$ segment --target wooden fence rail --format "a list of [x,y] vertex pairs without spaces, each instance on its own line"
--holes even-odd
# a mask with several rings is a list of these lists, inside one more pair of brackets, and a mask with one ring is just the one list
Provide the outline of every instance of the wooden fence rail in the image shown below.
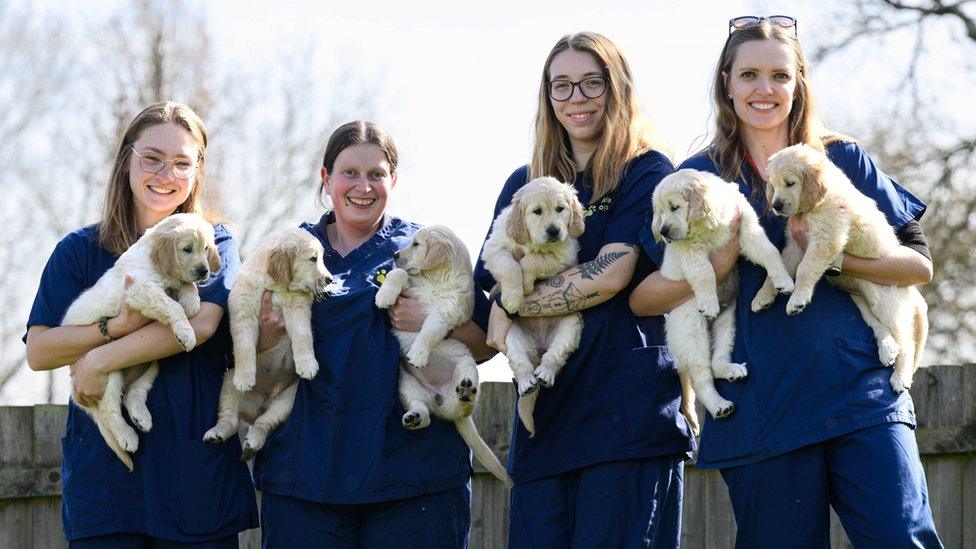
[[[930,499],[938,530],[946,548],[976,548],[976,365],[938,366],[919,371],[912,391],[920,426],[916,432],[928,483]],[[64,405],[41,405],[30,407],[0,407],[0,549],[65,547],[60,520],[60,438],[63,434],[67,411]],[[725,486],[718,472],[686,468],[682,537],[682,548],[732,548],[736,528]],[[472,517],[470,545],[473,549],[506,547],[508,527],[508,490],[476,463],[472,487]],[[514,393],[510,383],[484,383],[477,421],[480,432],[504,462],[507,456],[514,408]],[[833,547],[851,547],[841,527],[832,513],[831,542]],[[260,534],[258,529],[241,534],[242,547],[259,547]]]

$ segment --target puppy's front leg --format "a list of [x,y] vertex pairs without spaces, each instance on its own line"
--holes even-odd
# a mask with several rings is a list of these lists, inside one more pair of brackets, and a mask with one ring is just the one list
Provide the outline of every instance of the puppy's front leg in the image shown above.
[[783,294],[792,292],[794,285],[794,281],[787,271],[780,253],[770,241],[759,223],[755,213],[745,200],[741,200],[746,204],[740,204],[741,220],[739,238],[742,254],[752,262],[761,266],[767,271],[767,276],[771,279],[776,291]]
[[802,312],[811,300],[814,288],[817,282],[823,275],[832,261],[843,249],[841,242],[830,242],[817,238],[810,238],[806,251],[797,268],[795,288],[787,304],[787,314],[794,315]]
[[146,316],[169,326],[173,331],[176,338],[185,351],[191,351],[196,346],[196,337],[182,305],[171,299],[161,287],[151,283],[136,281],[125,295],[125,299],[128,306]]
[[409,281],[409,274],[403,269],[397,268],[387,273],[383,282],[375,297],[375,303],[378,308],[386,309],[393,306],[403,290],[407,285]]
[[698,311],[710,320],[718,315],[720,308],[717,292],[717,283],[714,270],[706,254],[688,249],[687,253],[682,253],[680,265],[683,273],[693,290]]
[[195,284],[184,284],[179,289],[177,300],[182,307],[187,317],[192,318],[199,312],[201,305],[198,289]]
[[452,328],[442,316],[435,314],[429,314],[425,320],[411,347],[408,351],[406,357],[413,367],[418,368],[422,368],[426,366],[429,360],[432,348],[442,342]]
[[308,379],[314,378],[319,368],[314,352],[310,318],[311,314],[311,300],[296,296],[289,296],[282,308],[286,329],[291,341],[296,373],[303,378]]
[[256,349],[259,332],[260,301],[263,296],[263,289],[257,288],[246,288],[239,283],[241,291],[232,291],[228,301],[234,358],[233,381],[235,388],[242,393],[250,390],[254,387],[256,380]]
[[524,300],[524,279],[521,264],[512,257],[513,250],[501,249],[494,253],[485,255],[485,263],[486,267],[496,279],[501,293],[501,301],[506,310],[513,313],[520,309]]

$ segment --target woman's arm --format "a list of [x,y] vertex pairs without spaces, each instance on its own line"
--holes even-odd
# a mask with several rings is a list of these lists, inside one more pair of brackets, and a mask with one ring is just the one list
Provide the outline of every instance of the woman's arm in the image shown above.
[[[417,298],[413,296],[409,289],[405,289],[397,299],[395,303],[388,311],[392,327],[397,330],[408,332],[419,332],[426,317]],[[491,358],[497,351],[486,344],[486,334],[476,323],[470,320],[454,328],[449,337],[465,344],[470,350],[476,361],[480,362]]]
[[[660,270],[656,270],[645,278],[633,291],[629,298],[629,305],[632,312],[638,316],[656,316],[666,314],[694,296],[690,285],[686,280],[674,281],[666,278],[661,274]],[[733,237],[727,245],[720,250],[710,254],[709,259],[716,274],[717,283],[723,282],[735,265],[739,254],[739,245],[737,237]]]

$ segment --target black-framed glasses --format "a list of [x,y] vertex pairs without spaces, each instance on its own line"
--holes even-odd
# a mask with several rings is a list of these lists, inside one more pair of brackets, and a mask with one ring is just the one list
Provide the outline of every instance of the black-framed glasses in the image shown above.
[[554,80],[547,82],[547,90],[550,97],[555,101],[561,102],[569,100],[573,94],[574,88],[578,88],[583,96],[589,99],[595,99],[601,97],[606,91],[608,82],[608,78],[604,76],[589,76],[577,82],[561,79]]
[[734,31],[746,29],[754,27],[758,25],[764,20],[768,21],[773,25],[786,29],[793,28],[795,36],[798,36],[797,20],[793,17],[784,15],[772,15],[768,16],[741,16],[735,17],[729,20],[729,34],[731,35]]
[[186,159],[167,159],[155,153],[150,153],[142,154],[135,150],[134,147],[130,146],[131,151],[139,158],[139,165],[143,172],[149,174],[156,174],[162,171],[167,163],[172,164],[172,173],[175,178],[184,180],[192,177],[197,167],[195,163]]

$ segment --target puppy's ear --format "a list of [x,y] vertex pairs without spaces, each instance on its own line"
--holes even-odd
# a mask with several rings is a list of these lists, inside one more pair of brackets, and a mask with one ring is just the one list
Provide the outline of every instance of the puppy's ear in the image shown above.
[[571,195],[569,200],[571,211],[571,217],[568,229],[570,238],[577,238],[582,235],[585,229],[585,224],[584,211],[581,203],[571,190],[569,194]]
[[798,207],[798,213],[806,213],[818,207],[824,199],[827,191],[825,180],[825,167],[822,159],[810,154],[806,154],[799,158],[797,164],[802,187]]
[[292,279],[292,266],[295,260],[297,254],[296,249],[292,246],[278,246],[273,248],[269,255],[267,269],[268,274],[274,283],[286,288],[290,286]]
[[426,252],[420,266],[420,271],[427,271],[439,268],[450,264],[456,254],[450,241],[442,236],[432,231],[428,231],[425,236],[426,244]]
[[652,205],[652,222],[651,227],[652,233],[656,242],[660,243],[664,241],[662,236],[660,232],[663,221],[662,222],[663,216],[659,215],[655,215],[654,209]]
[[694,220],[708,217],[711,213],[711,209],[708,203],[707,194],[707,186],[699,179],[695,179],[685,187],[683,194],[689,205],[688,219],[689,223]]
[[525,224],[524,213],[524,208],[517,196],[512,203],[512,207],[507,222],[506,231],[507,235],[520,245],[525,245],[528,241],[529,235]]
[[218,272],[220,269],[222,264],[220,256],[217,247],[214,245],[207,244],[208,261],[209,267],[211,274]]
[[156,228],[153,232],[153,240],[150,255],[151,261],[160,272],[171,278],[181,278],[181,268],[178,260],[179,232],[172,230],[168,230],[164,228]]

